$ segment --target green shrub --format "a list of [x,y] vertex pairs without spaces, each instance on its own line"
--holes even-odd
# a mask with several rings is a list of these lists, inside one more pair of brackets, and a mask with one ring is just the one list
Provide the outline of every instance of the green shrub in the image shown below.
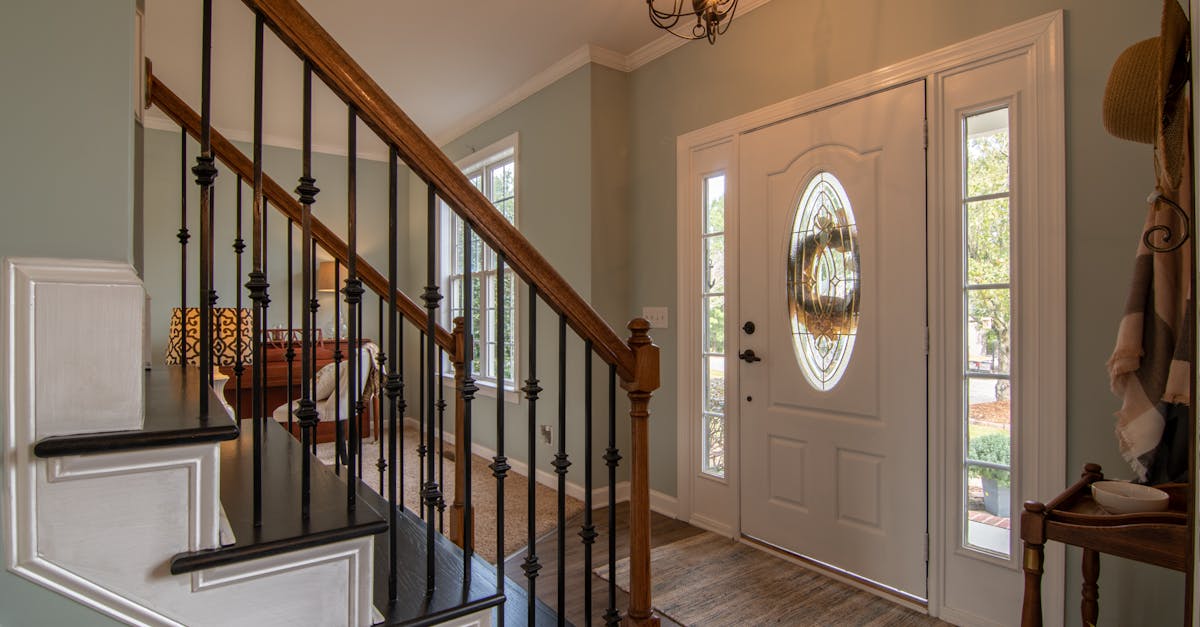
[[[968,459],[977,461],[1011,465],[1010,448],[1010,434],[999,432],[993,432],[970,439],[968,446]],[[969,477],[987,478],[996,481],[999,487],[1008,487],[1011,482],[1011,475],[1009,471],[1005,471],[975,466],[968,466]]]

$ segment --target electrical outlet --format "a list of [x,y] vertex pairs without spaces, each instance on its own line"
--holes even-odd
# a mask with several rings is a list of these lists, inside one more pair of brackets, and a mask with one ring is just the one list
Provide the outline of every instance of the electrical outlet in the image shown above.
[[643,307],[642,317],[650,323],[651,328],[662,329],[668,328],[668,307]]
[[540,430],[541,438],[544,444],[549,445],[552,443],[552,426],[547,424],[540,424]]

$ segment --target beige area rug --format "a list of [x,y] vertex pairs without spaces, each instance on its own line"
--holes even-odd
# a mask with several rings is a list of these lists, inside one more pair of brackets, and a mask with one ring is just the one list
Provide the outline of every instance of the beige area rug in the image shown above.
[[[723,626],[772,624],[798,626],[890,626],[947,625],[938,620],[900,606],[754,548],[707,532],[680,541],[653,549],[651,553],[653,606],[661,614],[682,625]],[[618,586],[627,591],[629,583],[629,558],[618,560],[616,572]],[[594,573],[607,580],[608,567],[595,568]]]
[[[491,460],[472,454],[472,503],[475,510],[475,546],[478,554],[495,564],[496,552],[496,482],[489,467]],[[528,480],[522,475],[510,470],[505,480],[504,519],[505,532],[504,549],[506,558],[521,550],[528,544],[527,529]],[[418,429],[405,424],[403,453],[404,465],[402,486],[404,507],[415,511],[419,502],[420,459],[417,455]],[[536,510],[536,538],[555,530],[557,523],[557,490],[537,483],[535,496]],[[379,473],[376,466],[379,455],[378,442],[364,441],[363,482],[381,494]],[[446,507],[444,514],[445,534],[450,535],[450,506],[454,497],[454,476],[453,445],[447,442],[443,491]],[[332,467],[335,456],[334,442],[318,444],[318,457],[322,463]],[[583,511],[584,503],[568,495],[566,501],[566,520]],[[442,461],[435,458],[435,466]]]

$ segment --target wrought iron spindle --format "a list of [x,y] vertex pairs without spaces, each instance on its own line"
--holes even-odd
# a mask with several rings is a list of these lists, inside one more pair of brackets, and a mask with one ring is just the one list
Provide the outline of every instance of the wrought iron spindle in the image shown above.
[[523,389],[526,395],[528,416],[527,441],[528,451],[528,465],[530,475],[527,479],[527,553],[521,567],[527,579],[528,597],[527,613],[531,618],[536,613],[536,580],[541,567],[536,551],[537,532],[536,527],[536,434],[537,427],[536,410],[538,396],[542,389],[537,378],[537,336],[536,319],[538,298],[536,284],[529,282],[529,350],[529,376]]
[[389,401],[388,430],[388,455],[386,459],[380,457],[380,464],[387,466],[388,482],[387,486],[389,509],[389,570],[388,581],[389,601],[397,600],[397,578],[398,560],[395,536],[397,525],[396,478],[397,444],[397,414],[400,410],[402,383],[398,369],[402,362],[399,342],[400,334],[397,325],[397,315],[395,298],[398,269],[397,263],[399,254],[397,233],[398,227],[398,154],[395,146],[389,146],[389,201],[388,205],[389,237],[388,255],[389,259],[387,311],[389,349],[388,354],[395,363],[387,378],[387,394]]
[[[505,532],[504,519],[505,477],[511,468],[507,461],[504,445],[505,383],[505,367],[504,348],[506,344],[505,323],[505,261],[503,256],[497,252],[496,285],[496,357],[495,364],[497,376],[496,421],[496,454],[490,467],[496,480],[496,501],[497,505],[496,522],[496,553],[497,593],[502,593],[504,589],[504,536]],[[503,621],[503,612],[500,612],[501,625]]]
[[[312,136],[311,132],[312,112],[312,68],[310,62],[305,61],[303,88],[303,123],[302,172],[296,192],[299,196],[302,207],[302,303],[315,302],[313,291],[314,257],[312,231],[312,205],[319,190],[312,175]],[[317,413],[313,399],[315,373],[314,368],[313,324],[311,316],[306,313],[302,317],[302,373],[301,398],[296,412],[302,434],[302,446],[305,451],[311,450],[317,419]],[[307,519],[309,515],[311,476],[311,455],[301,455],[301,500],[302,517]]]
[[382,491],[384,484],[384,475],[387,464],[384,447],[385,439],[383,435],[384,403],[384,396],[386,396],[385,373],[388,353],[386,349],[389,345],[382,336],[385,330],[384,321],[384,310],[385,298],[384,294],[378,294],[378,324],[377,328],[380,335],[380,349],[376,355],[377,369],[377,388],[378,392],[376,406],[376,438],[378,446],[378,456],[376,462],[376,468],[379,474],[379,484]]
[[[187,307],[187,260],[187,245],[190,238],[188,227],[188,214],[187,201],[189,185],[187,179],[188,174],[187,151],[188,134],[186,129],[181,129],[181,192],[180,196],[181,206],[181,226],[177,233],[177,238],[181,246],[181,260],[180,283],[181,287],[180,304],[181,323],[186,327]],[[181,367],[186,368],[188,362],[187,333],[180,333],[179,340],[180,363]]]
[[[356,354],[358,361],[356,365],[357,378],[355,384],[357,398],[354,431],[357,441],[355,442],[356,464],[354,477],[360,479],[364,476],[363,471],[364,448],[361,427],[363,418],[366,414],[366,403],[364,393],[364,380],[368,375],[362,361],[364,354],[363,350],[364,308],[362,304],[362,296],[365,292],[361,285],[361,279],[357,278],[357,267],[354,273],[354,281],[353,285],[347,285],[347,289],[352,289],[356,294],[355,301],[352,308],[356,310],[355,322],[357,332],[350,335],[355,339]],[[367,366],[371,363],[367,355]]]
[[[348,407],[351,411],[348,433],[350,442],[346,448],[347,462],[347,506],[350,511],[356,510],[357,477],[361,476],[361,466],[356,464],[356,456],[361,465],[361,435],[358,431],[363,411],[361,393],[363,389],[361,360],[363,353],[361,336],[362,322],[362,311],[360,305],[364,291],[357,273],[357,114],[352,106],[348,112],[347,136],[348,140],[348,195],[347,199],[348,221],[348,276],[343,290],[348,310],[349,331],[347,341],[351,357],[349,366],[350,390]],[[337,326],[339,336],[341,326]]]
[[212,0],[203,0],[202,13],[201,130],[200,152],[192,170],[200,190],[200,239],[199,350],[200,379],[199,402],[200,416],[207,417],[209,409],[209,390],[213,384],[212,327],[212,303],[210,299],[212,288],[213,244],[212,222],[213,202],[213,184],[217,175],[217,170],[211,150],[211,90]]
[[557,608],[558,622],[560,626],[565,624],[566,598],[566,566],[565,562],[566,534],[565,514],[566,510],[566,476],[571,463],[566,452],[566,352],[567,323],[565,315],[559,315],[558,344],[558,447],[552,464],[558,477],[557,514]]
[[590,626],[592,622],[592,565],[593,561],[592,548],[598,535],[593,520],[593,452],[593,370],[592,340],[584,340],[584,465],[585,481],[584,492],[585,496],[584,521],[579,533],[584,547],[584,559],[583,580],[585,625]]
[[444,398],[444,366],[446,358],[444,350],[439,347],[438,356],[437,392],[438,396],[437,404],[438,434],[438,484],[444,488],[439,498],[438,509],[438,528],[440,533],[445,533],[445,518],[444,513],[446,508],[445,493],[445,412],[447,404]]
[[[308,354],[309,364],[308,371],[310,395],[309,399],[313,401],[315,407],[316,382],[317,378],[316,356],[317,336],[321,333],[318,321],[319,302],[318,293],[318,267],[317,244],[315,238],[311,238],[308,245],[309,251],[307,272],[308,292],[309,296],[307,311],[309,318],[309,335],[308,342],[313,345]],[[310,428],[311,432],[307,447],[314,457],[317,453],[317,443],[316,430],[320,420],[319,412],[314,414]]]
[[[437,310],[442,299],[437,281],[437,199],[434,186],[429,184],[427,194],[427,282],[424,295],[427,313],[424,354],[424,372],[427,376],[424,381],[423,414],[431,420],[434,413],[434,385],[433,374],[435,370],[434,360],[437,352],[436,337],[437,324],[436,320]],[[427,481],[423,490],[426,526],[427,592],[432,593],[435,583],[435,563],[434,548],[436,530],[432,524],[440,495],[440,488],[435,477],[434,459],[431,455],[419,461],[426,461],[425,476]],[[434,449],[434,430],[426,429],[425,443],[417,443],[429,452]],[[471,551],[469,544],[465,553]]]
[[604,619],[607,627],[614,627],[620,624],[621,615],[616,606],[616,481],[617,468],[621,457],[616,446],[616,366],[610,363],[608,377],[608,444],[604,458],[608,468],[608,567],[609,571],[608,582],[608,606],[604,614]]
[[285,358],[287,374],[287,384],[286,388],[287,400],[288,429],[290,433],[294,432],[295,400],[293,396],[295,351],[294,342],[294,248],[294,222],[289,218],[287,227],[287,321]]
[[[342,340],[340,336],[341,320],[341,308],[337,305],[335,296],[334,318],[335,340],[333,355],[334,367],[334,429],[335,433],[334,446],[334,474],[340,476],[341,472],[341,465],[345,463],[343,456],[343,430],[340,399],[341,383],[341,364],[345,356],[342,350]],[[339,262],[334,261],[334,286],[341,283],[341,267]],[[352,484],[347,480],[347,485],[352,490]],[[352,388],[353,381],[351,378],[350,384]]]
[[470,558],[473,551],[474,534],[473,529],[474,512],[471,501],[472,464],[471,439],[472,409],[474,395],[478,391],[473,374],[472,364],[476,331],[473,325],[472,297],[473,289],[473,270],[472,233],[469,224],[463,221],[463,273],[462,301],[463,315],[462,336],[463,340],[461,361],[463,374],[461,394],[463,401],[463,433],[455,435],[462,438],[463,446],[459,447],[462,456],[459,460],[459,467],[463,468],[462,493],[462,541],[464,565],[464,578],[470,574]]
[[262,157],[263,135],[264,22],[261,13],[256,18],[255,44],[253,158],[253,185],[252,270],[246,284],[253,306],[254,326],[252,340],[252,390],[253,502],[253,520],[255,528],[262,525],[262,443],[264,423],[266,416],[266,397],[264,393],[266,380],[265,355],[263,340],[267,327],[268,283],[266,274],[267,244],[266,206],[263,191],[263,162]]
[[[425,387],[426,369],[425,365],[426,345],[423,334],[418,335],[418,378],[419,384],[418,411],[418,439],[417,444],[418,466],[418,483],[423,489],[426,484],[425,462],[426,450],[424,441],[426,425],[426,391]],[[426,509],[418,506],[418,513],[422,520],[426,520]],[[433,522],[430,518],[428,522]]]
[[[234,414],[239,426],[242,418],[242,383],[244,368],[242,356],[243,350],[243,339],[241,331],[244,322],[243,315],[243,291],[237,288],[235,298],[237,326],[237,332],[235,338],[235,358],[233,370],[235,385],[235,402]],[[235,237],[232,247],[235,254],[235,269],[234,286],[238,284],[242,275],[242,256],[245,249],[245,245],[242,235],[242,181],[239,176],[236,180],[235,229]]]

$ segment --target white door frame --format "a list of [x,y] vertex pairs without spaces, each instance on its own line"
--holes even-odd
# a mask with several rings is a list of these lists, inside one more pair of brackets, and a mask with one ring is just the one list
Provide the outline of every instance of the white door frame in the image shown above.
[[[698,337],[699,297],[694,288],[701,270],[698,248],[699,219],[695,204],[693,154],[723,143],[731,152],[729,175],[735,178],[739,135],[757,128],[921,78],[926,79],[930,138],[927,156],[929,321],[931,329],[945,328],[951,305],[944,296],[943,255],[958,255],[959,241],[947,241],[944,231],[946,211],[958,211],[958,200],[945,198],[945,170],[939,131],[945,125],[940,105],[940,78],[992,58],[1025,52],[1034,64],[1037,119],[1040,127],[1054,131],[1039,133],[1034,150],[1040,171],[1032,186],[1038,208],[1039,234],[1030,251],[1039,264],[1037,312],[1035,342],[1021,347],[1036,366],[1036,405],[1040,422],[1027,439],[1036,443],[1022,468],[1031,492],[1048,499],[1065,488],[1066,416],[1065,121],[1063,44],[1063,12],[1059,10],[679,136],[677,140],[677,265],[678,279],[677,458],[678,518],[734,538],[740,537],[738,473],[727,464],[728,502],[735,504],[723,519],[709,514],[695,518],[694,489],[699,476],[697,452],[699,403],[698,348],[686,338]],[[945,435],[960,420],[958,408],[946,406],[948,386],[957,385],[959,355],[951,354],[943,341],[931,333],[929,367],[929,612],[971,624],[971,616],[956,615],[944,597],[948,504],[941,472],[956,447]],[[1057,624],[1063,615],[1065,578],[1062,546],[1047,545],[1043,603],[1047,624]],[[726,309],[727,355],[734,356],[740,331],[735,309]],[[727,448],[735,452],[739,422],[736,402],[727,404]],[[728,379],[727,397],[737,397],[736,378]]]

